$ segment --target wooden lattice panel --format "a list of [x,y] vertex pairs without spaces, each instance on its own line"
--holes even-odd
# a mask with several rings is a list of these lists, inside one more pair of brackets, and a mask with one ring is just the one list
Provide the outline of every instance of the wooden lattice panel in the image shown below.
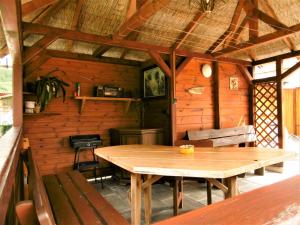
[[277,98],[277,86],[276,82],[270,82],[268,83],[259,83],[255,85],[254,90],[254,123],[256,131],[257,137],[257,146],[261,147],[265,147],[278,148],[278,121]]

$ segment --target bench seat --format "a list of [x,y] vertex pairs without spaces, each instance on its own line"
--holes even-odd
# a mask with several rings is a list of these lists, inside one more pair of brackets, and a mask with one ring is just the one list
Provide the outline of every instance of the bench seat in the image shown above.
[[16,211],[18,219],[21,225],[33,225],[37,224],[44,225],[124,225],[129,225],[128,221],[90,184],[82,174],[77,171],[72,171],[41,177],[38,168],[35,164],[35,160],[30,151],[29,152],[28,156],[29,160],[29,183],[31,200],[27,201],[19,202],[16,207]]

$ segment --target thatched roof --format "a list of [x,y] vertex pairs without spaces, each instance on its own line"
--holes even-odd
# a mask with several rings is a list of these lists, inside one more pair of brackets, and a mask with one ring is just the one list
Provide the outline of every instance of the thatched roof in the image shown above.
[[[178,38],[186,29],[200,9],[194,3],[198,0],[171,0],[170,2],[158,10],[139,27],[131,29],[131,33],[125,38],[138,41],[144,43],[168,47],[172,47],[174,43],[179,42]],[[195,22],[196,24],[195,28],[181,44],[180,49],[201,53],[213,53],[217,52],[223,48],[230,47],[235,44],[245,42],[249,40],[249,26],[245,25],[241,33],[233,43],[223,42],[211,52],[207,51],[215,42],[229,27],[235,12],[239,0],[215,0],[215,7],[211,13],[205,13],[201,19]],[[128,5],[132,1],[128,0],[84,0],[82,6],[75,29],[79,31],[104,36],[110,38],[114,36],[126,20]],[[50,3],[53,3],[39,8],[23,16],[23,21],[37,23],[49,26],[70,29],[74,29],[72,25],[75,12],[80,0],[57,0]],[[258,46],[250,50],[237,52],[229,55],[232,58],[248,60],[256,60],[269,57],[294,50],[300,49],[300,41],[299,34],[296,33],[289,36],[287,40],[282,39]],[[257,8],[276,20],[289,27],[300,23],[300,0],[260,0]],[[89,54],[91,55],[102,45],[74,41],[70,47],[66,40],[59,39],[46,48],[58,50]],[[113,47],[105,49],[102,56],[106,56],[118,58],[122,57],[128,59],[142,61],[149,59],[149,54],[132,50],[125,50],[121,48]],[[258,20],[258,36],[269,34],[277,31],[262,20]],[[31,46],[42,37],[41,35],[25,34],[24,46]],[[246,14],[245,10],[242,10],[234,30],[236,31],[245,17],[250,21],[255,19]],[[0,50],[5,44],[2,28],[0,31]],[[137,0],[137,5],[147,2],[160,2],[157,0]],[[22,1],[23,4],[30,2],[31,1]],[[278,26],[277,30],[282,28]]]

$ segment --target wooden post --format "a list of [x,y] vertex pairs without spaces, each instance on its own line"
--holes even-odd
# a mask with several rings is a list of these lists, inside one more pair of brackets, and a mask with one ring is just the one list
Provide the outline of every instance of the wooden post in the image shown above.
[[171,83],[170,92],[171,100],[170,104],[171,118],[171,141],[172,145],[174,145],[176,140],[176,55],[175,51],[172,51],[170,59],[171,79],[170,85]]
[[131,174],[131,224],[134,225],[140,225],[141,223],[141,194],[142,182],[141,175],[139,174]]
[[278,116],[277,114],[278,124],[278,144],[281,149],[284,145],[283,134],[283,129],[282,110],[282,83],[281,79],[279,79],[281,76],[282,65],[282,61],[283,60],[280,59],[276,60],[276,68],[277,86],[277,110]]
[[220,129],[221,126],[220,121],[220,113],[219,96],[219,68],[218,61],[213,61],[213,97],[214,113],[215,111],[214,118],[214,128],[216,129]]

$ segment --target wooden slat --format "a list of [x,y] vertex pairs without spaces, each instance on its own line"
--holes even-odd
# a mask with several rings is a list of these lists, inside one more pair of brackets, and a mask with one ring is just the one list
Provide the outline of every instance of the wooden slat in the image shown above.
[[83,224],[88,225],[103,225],[103,224],[95,213],[93,209],[87,202],[83,197],[83,195],[73,184],[71,178],[70,178],[65,174],[62,173],[57,175],[59,181],[63,187],[64,188],[64,192],[68,195],[68,198],[77,214]]
[[197,26],[201,19],[204,18],[205,14],[201,10],[196,13],[196,14],[193,18],[193,19],[187,26],[184,30],[178,37],[172,47],[175,50],[179,48],[193,31]]
[[68,224],[76,225],[80,225],[81,223],[78,217],[73,210],[72,206],[67,196],[62,187],[58,181],[56,176],[54,175],[43,176],[44,183],[51,203],[52,208],[57,224],[62,225],[70,225]]
[[84,196],[94,208],[97,212],[100,217],[107,223],[105,224],[114,225],[128,225],[129,223],[112,207],[110,203],[108,203],[106,199],[102,197],[92,185],[90,185],[82,175],[76,171],[69,171],[68,174],[72,180],[72,181]]

